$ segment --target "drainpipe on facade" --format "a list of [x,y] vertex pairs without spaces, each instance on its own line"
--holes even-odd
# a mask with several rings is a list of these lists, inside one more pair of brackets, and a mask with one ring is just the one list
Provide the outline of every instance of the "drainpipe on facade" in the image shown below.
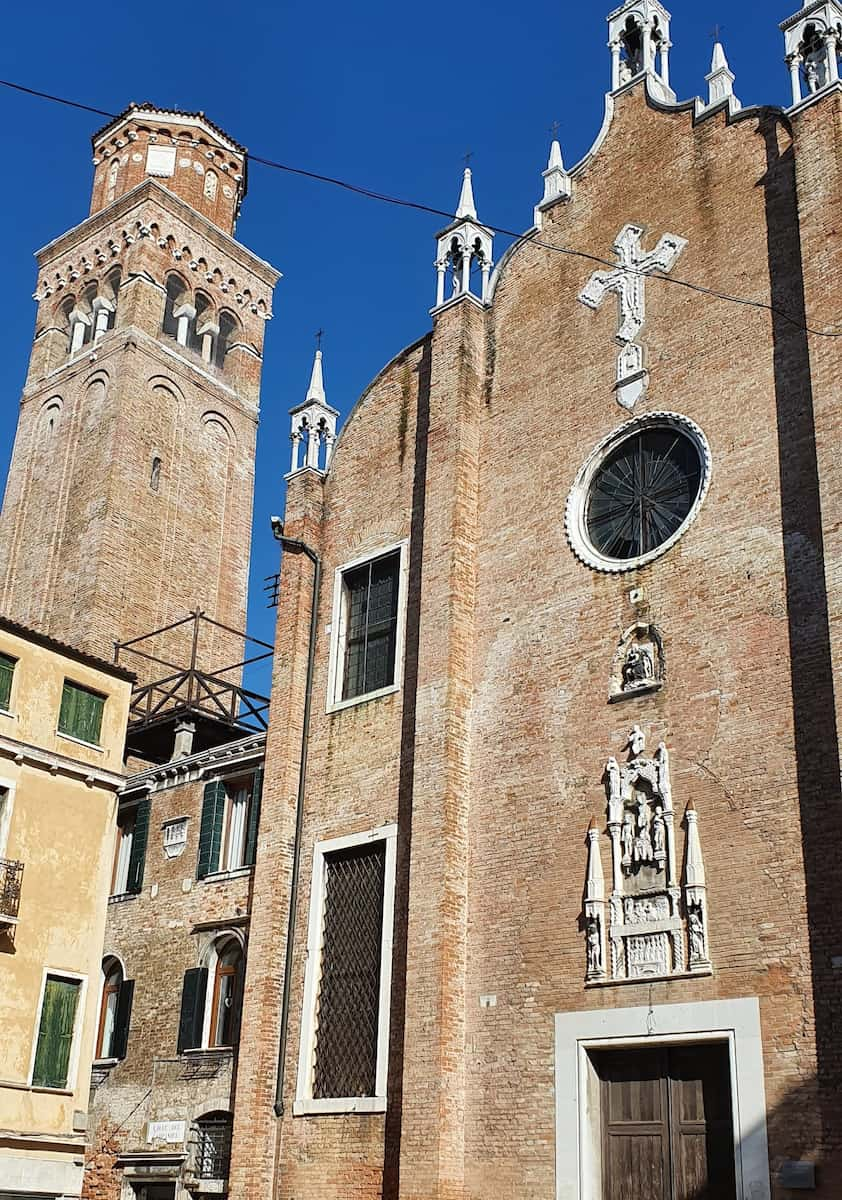
[[310,559],[314,567],[309,641],[296,814],[287,939],[286,946],[274,1112],[278,1118],[284,1114],[283,1093],[291,991],[291,979],[294,945],[304,807],[305,785],[308,750],[313,675],[317,627],[317,609],[321,572],[321,560],[314,550],[301,540],[285,537],[280,519],[272,517],[273,534],[285,553],[303,553]]

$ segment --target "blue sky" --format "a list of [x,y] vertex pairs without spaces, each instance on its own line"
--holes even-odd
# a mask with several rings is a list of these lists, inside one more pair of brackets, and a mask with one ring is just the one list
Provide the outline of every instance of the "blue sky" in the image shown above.
[[[203,111],[255,153],[452,211],[457,198],[464,153],[471,149],[479,216],[511,230],[527,228],[540,191],[551,122],[558,120],[565,161],[570,166],[587,151],[600,127],[610,68],[605,3],[535,0],[525,8],[492,0],[465,8],[432,0],[421,8],[375,0],[351,4],[253,1],[238,5],[211,0],[188,9],[154,0],[144,5],[68,6],[66,0],[9,6],[0,56],[1,77],[117,112],[133,100]],[[429,328],[434,289],[435,217],[391,207],[253,164],[237,237],[283,272],[267,337],[257,469],[250,629],[271,641],[273,620],[260,589],[263,576],[277,569],[277,551],[268,526],[268,515],[283,508],[283,474],[289,466],[288,409],[304,397],[317,329],[323,326],[327,399],[344,414],[386,361]],[[88,209],[92,168],[89,139],[99,119],[0,88],[6,183],[2,203],[6,281],[5,352],[0,361],[0,472],[5,480],[33,330],[34,251],[84,218]],[[673,0],[671,75],[679,100],[703,93],[711,59],[711,30],[718,21],[743,104],[790,102],[779,22],[794,11],[763,0]],[[499,258],[507,242],[498,237],[494,252]]]

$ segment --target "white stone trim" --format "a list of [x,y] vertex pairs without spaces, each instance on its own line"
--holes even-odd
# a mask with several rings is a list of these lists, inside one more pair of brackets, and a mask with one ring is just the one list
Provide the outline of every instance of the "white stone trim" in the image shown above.
[[[115,791],[125,783],[125,777],[117,773],[94,766],[58,753],[53,753],[21,741],[0,735],[0,756],[14,759],[19,764],[24,763],[49,770],[53,774],[60,773],[84,780],[89,786],[97,785]],[[95,749],[101,748],[90,746]]]
[[32,1195],[33,1200],[42,1200],[46,1197],[56,1197],[61,1200],[79,1196],[83,1185],[83,1166],[81,1160],[82,1144],[73,1148],[63,1159],[42,1157],[48,1150],[33,1151],[29,1145],[25,1154],[0,1154],[0,1177],[3,1189],[0,1196]]
[[759,1001],[753,998],[560,1013],[555,1015],[556,1170],[556,1200],[600,1200],[600,1183],[591,1150],[592,1104],[589,1098],[590,1049],[695,1042],[723,1041],[728,1043],[731,1069],[737,1200],[770,1200],[765,1094]]
[[14,806],[17,787],[17,780],[0,775],[0,858],[5,857]]
[[[402,685],[405,627],[408,584],[408,538],[399,542],[390,544],[345,563],[335,569],[334,578],[332,620],[329,628],[330,640],[326,713],[330,713],[354,706],[380,697],[398,692]],[[343,579],[347,572],[374,560],[384,557],[399,551],[398,597],[394,679],[391,685],[357,696],[343,700],[342,693],[346,624],[343,597]]]
[[[88,979],[86,975],[64,969],[45,966],[42,970],[42,977],[32,1039],[31,1053],[27,1081],[27,1086],[41,1092],[53,1092],[64,1095],[72,1095],[76,1089],[82,1038],[86,1013]],[[68,1066],[67,1078],[64,1087],[55,1089],[33,1084],[33,1077],[47,976],[78,983],[80,986],[74,1020],[74,1027]]]
[[[363,832],[316,843],[314,849],[306,967],[296,1093],[293,1110],[295,1116],[346,1113],[385,1112],[389,1040],[397,825],[393,823]],[[351,847],[383,841],[385,845],[384,893],[380,972],[380,985],[375,1096],[313,1099],[312,1084],[316,1035],[316,1003],[320,981],[325,889],[325,855]]]
[[[707,440],[700,427],[688,418],[673,412],[660,411],[647,413],[632,419],[605,436],[591,452],[577,474],[567,500],[565,511],[565,530],[571,548],[580,561],[596,570],[609,573],[620,573],[638,568],[661,556],[671,549],[690,527],[696,518],[709,488],[712,470],[711,451]],[[587,534],[586,517],[589,489],[596,472],[608,455],[625,440],[643,430],[670,424],[690,437],[699,453],[701,469],[701,479],[698,495],[686,518],[673,535],[655,549],[631,559],[616,559],[603,555],[593,547]]]

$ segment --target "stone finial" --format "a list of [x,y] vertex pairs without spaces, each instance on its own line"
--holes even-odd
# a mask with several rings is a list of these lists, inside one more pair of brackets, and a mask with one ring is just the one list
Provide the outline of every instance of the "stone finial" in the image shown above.
[[687,804],[685,811],[685,818],[687,830],[685,883],[688,887],[705,887],[705,873],[698,828],[698,815],[692,798]]
[[557,139],[553,139],[550,149],[547,168],[541,173],[544,183],[544,195],[534,211],[534,222],[536,226],[541,227],[541,217],[544,210],[559,201],[570,199],[572,192],[571,179],[564,166],[560,144]]
[[460,194],[455,216],[457,220],[464,219],[478,220],[473,193],[472,182],[472,173],[470,167],[465,167]]
[[315,353],[309,384],[304,402],[291,410],[292,465],[288,477],[300,470],[311,469],[324,474],[329,466],[336,437],[336,425],[339,412],[327,404],[323,376],[323,357],[320,347]]
[[731,112],[741,109],[741,104],[734,94],[733,87],[735,79],[735,75],[730,69],[722,44],[718,40],[714,46],[712,58],[711,71],[706,77],[708,85],[708,100],[703,109],[708,109],[723,103],[727,102]]

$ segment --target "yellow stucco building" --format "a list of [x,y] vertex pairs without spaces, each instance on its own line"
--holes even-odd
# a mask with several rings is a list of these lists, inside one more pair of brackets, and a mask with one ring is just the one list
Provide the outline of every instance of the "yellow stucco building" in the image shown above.
[[124,775],[122,761],[132,677],[129,673],[0,617],[0,1198],[80,1196],[90,1075],[102,995],[101,955],[108,894],[114,858],[116,793]]

